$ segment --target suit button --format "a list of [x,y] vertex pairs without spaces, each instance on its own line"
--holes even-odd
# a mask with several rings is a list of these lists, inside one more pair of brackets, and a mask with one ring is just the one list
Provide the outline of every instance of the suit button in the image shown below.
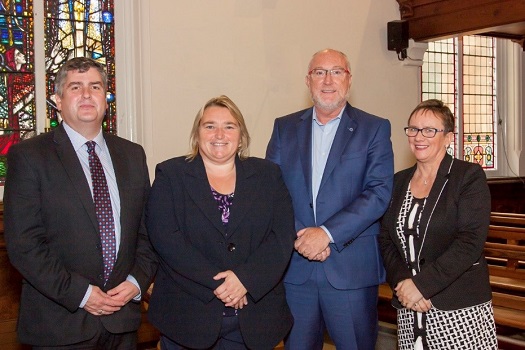
[[420,259],[419,263],[421,264],[419,265],[424,265],[425,264],[425,260],[423,257],[422,259]]
[[233,252],[236,248],[236,247],[234,243],[229,243],[227,247],[228,251]]

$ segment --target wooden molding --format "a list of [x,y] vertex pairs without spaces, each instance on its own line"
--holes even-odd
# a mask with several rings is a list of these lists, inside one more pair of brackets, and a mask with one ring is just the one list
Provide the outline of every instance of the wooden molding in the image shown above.
[[401,16],[402,19],[408,19],[414,16],[412,0],[396,0],[399,4],[399,9]]
[[478,34],[510,39],[521,44],[522,48],[525,40],[525,1],[519,0],[396,0],[398,4],[401,18],[409,22],[409,37],[415,41],[431,41],[461,35],[467,35]]

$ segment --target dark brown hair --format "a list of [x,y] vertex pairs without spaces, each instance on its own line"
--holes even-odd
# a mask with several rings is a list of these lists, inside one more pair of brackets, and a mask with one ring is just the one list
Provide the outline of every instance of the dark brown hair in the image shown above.
[[92,59],[84,57],[77,57],[70,59],[63,64],[57,73],[55,77],[55,92],[58,96],[62,96],[64,84],[66,80],[67,74],[70,71],[78,71],[82,73],[87,72],[90,68],[94,68],[100,73],[104,90],[108,90],[107,89],[108,80],[106,71],[104,65]]
[[434,113],[438,117],[442,120],[444,127],[444,133],[454,132],[455,122],[455,118],[449,107],[444,104],[441,100],[433,99],[429,99],[418,104],[413,111],[412,111],[408,120],[409,125],[412,117],[416,112],[421,111],[430,111]]

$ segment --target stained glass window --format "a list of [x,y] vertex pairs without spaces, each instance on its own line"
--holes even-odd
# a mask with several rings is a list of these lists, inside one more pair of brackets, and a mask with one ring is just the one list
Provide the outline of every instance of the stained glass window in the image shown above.
[[495,165],[494,161],[495,139],[495,96],[495,59],[493,38],[478,36],[465,36],[463,40],[463,151],[465,161],[478,163],[487,169],[493,169]]
[[47,115],[46,126],[53,127],[57,126],[61,119],[54,100],[54,77],[57,71],[64,61],[73,57],[90,57],[105,65],[108,75],[108,108],[103,125],[105,131],[116,134],[117,129],[116,120],[115,79],[114,34],[114,18],[113,1],[101,0],[44,0],[45,11],[45,47],[46,65]]
[[5,0],[0,2],[0,130],[0,183],[3,183],[7,169],[6,162],[6,155],[11,145],[36,134],[35,103],[35,93],[34,76],[33,25],[32,0]]
[[[38,111],[38,118],[45,118],[46,131],[59,125],[61,118],[54,99],[54,80],[56,72],[65,60],[80,56],[93,58],[105,66],[108,74],[108,108],[103,124],[104,130],[113,134],[117,133],[116,112],[115,62],[114,22],[114,0],[0,0],[0,184],[3,184],[7,170],[6,157],[9,147],[23,139],[37,135],[35,94],[46,94],[46,111]],[[45,92],[35,88],[35,71],[34,30],[44,31],[45,69]],[[42,1],[44,12],[44,28],[34,28],[33,5],[34,1]]]
[[433,99],[438,99],[447,104],[456,117],[454,140],[448,151],[451,155],[455,155],[458,133],[458,113],[457,102],[458,96],[456,87],[458,86],[456,65],[457,61],[457,42],[453,39],[445,39],[434,42],[430,42],[424,57],[423,65],[421,69],[422,79],[422,100]]
[[444,101],[449,106],[456,116],[455,140],[449,152],[467,161],[478,163],[485,169],[497,169],[495,160],[496,154],[496,81],[495,44],[493,38],[481,36],[465,36],[461,38],[447,39],[429,43],[429,47],[425,55],[422,70],[422,99],[436,98]]

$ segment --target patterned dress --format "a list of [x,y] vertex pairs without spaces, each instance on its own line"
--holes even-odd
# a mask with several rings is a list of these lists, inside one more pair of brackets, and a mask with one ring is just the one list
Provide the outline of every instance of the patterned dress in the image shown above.
[[[449,311],[439,310],[433,306],[427,313],[421,313],[405,308],[399,309],[397,313],[399,350],[486,350],[498,350],[497,341],[491,301],[463,309]],[[397,235],[403,249],[406,261],[414,276],[419,272],[417,264],[418,255],[423,244],[423,238],[420,234],[419,224],[427,199],[415,198],[412,194],[409,186],[399,214],[396,227]]]

